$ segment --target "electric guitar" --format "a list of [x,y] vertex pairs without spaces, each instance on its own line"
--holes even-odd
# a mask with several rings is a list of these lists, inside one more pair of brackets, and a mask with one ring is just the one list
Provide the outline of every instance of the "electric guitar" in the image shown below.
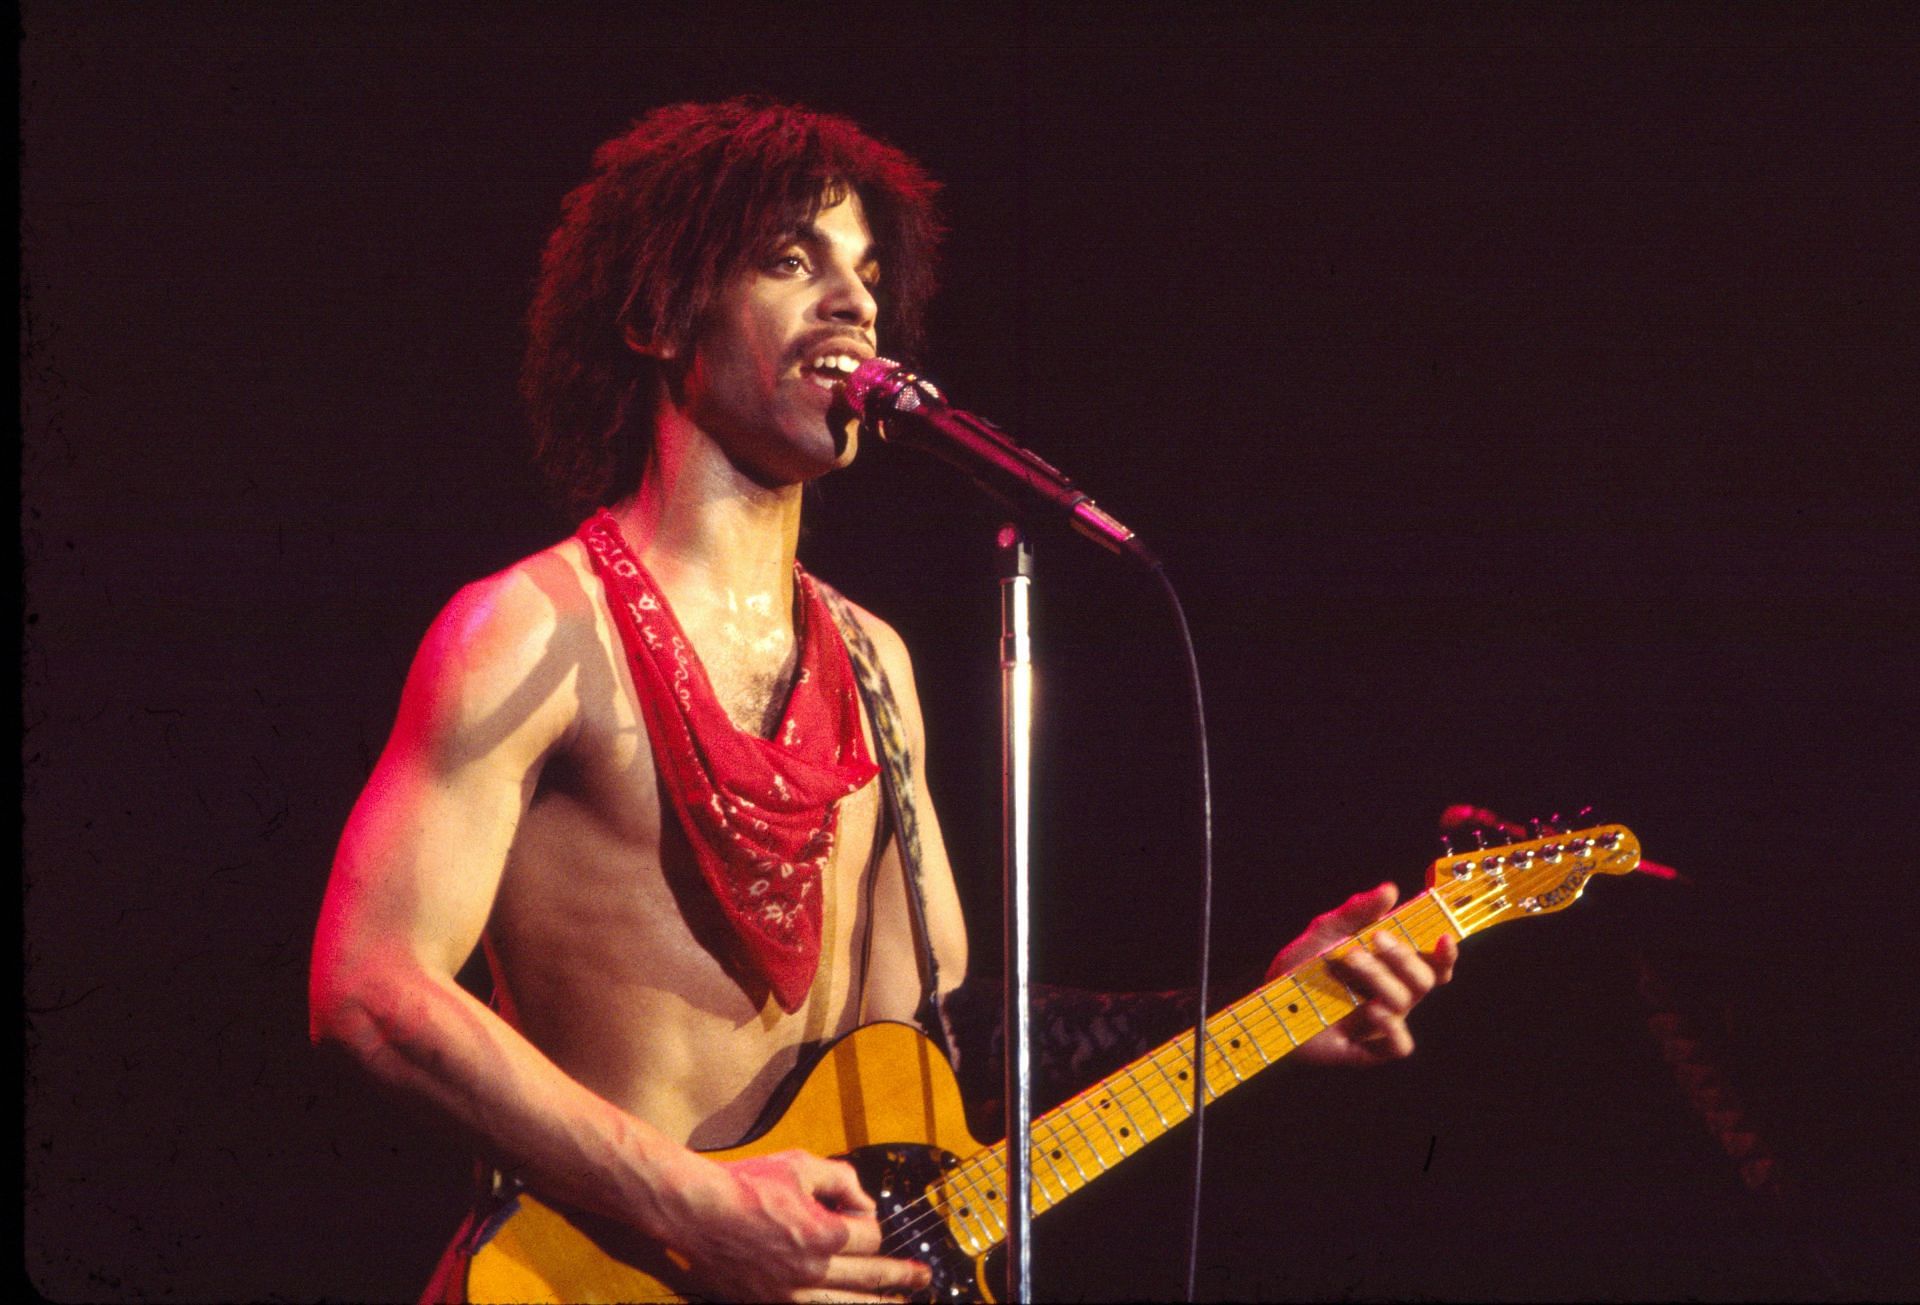
[[[983,1146],[969,1135],[955,1075],[938,1049],[912,1025],[881,1023],[861,1027],[831,1045],[804,1075],[776,1121],[746,1142],[708,1155],[728,1161],[795,1148],[847,1160],[878,1204],[883,1254],[918,1259],[932,1267],[932,1283],[915,1300],[992,1300],[987,1259],[1006,1237],[1006,1143]],[[1561,910],[1578,898],[1592,874],[1625,874],[1639,865],[1640,846],[1628,829],[1613,824],[1440,858],[1429,868],[1427,889],[1366,929],[1208,1017],[1204,1032],[1204,1079],[1208,1102],[1248,1080],[1361,1005],[1324,961],[1390,930],[1421,951],[1430,951],[1443,935],[1459,939],[1509,919]],[[479,1302],[684,1301],[686,1263],[668,1249],[632,1245],[633,1237],[566,1215],[522,1193],[468,1265],[468,1300]],[[1189,1031],[1032,1121],[1032,1212],[1045,1212],[1189,1117],[1193,1108],[1194,1037]]]

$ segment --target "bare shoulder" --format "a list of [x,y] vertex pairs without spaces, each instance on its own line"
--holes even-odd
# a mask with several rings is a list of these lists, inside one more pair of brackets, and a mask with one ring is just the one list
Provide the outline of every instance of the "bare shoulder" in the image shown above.
[[450,748],[458,755],[441,755],[441,762],[457,764],[514,737],[542,751],[572,727],[579,671],[600,657],[599,618],[591,569],[576,541],[567,540],[460,588],[442,609],[422,642],[409,679],[401,723],[422,732],[438,751]]

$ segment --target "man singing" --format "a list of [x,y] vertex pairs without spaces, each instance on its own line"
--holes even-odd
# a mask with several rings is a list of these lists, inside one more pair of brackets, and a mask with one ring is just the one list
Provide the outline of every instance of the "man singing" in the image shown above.
[[[921,767],[927,751],[908,652],[890,626],[847,603],[794,560],[805,484],[853,460],[859,435],[835,388],[878,349],[915,350],[939,233],[930,179],[915,162],[843,119],[758,100],[661,108],[600,149],[545,250],[523,381],[543,469],[586,519],[576,535],[458,592],[422,640],[392,733],[342,836],[315,943],[311,990],[313,1037],[344,1048],[378,1081],[452,1124],[495,1169],[500,1202],[523,1190],[630,1245],[668,1253],[689,1292],[731,1300],[888,1299],[922,1289],[926,1266],[882,1253],[874,1202],[845,1163],[797,1151],[725,1162],[700,1154],[740,1141],[808,1051],[875,1020],[953,1028],[962,1067],[985,1063],[967,1030],[997,999],[968,998],[965,924]],[[1385,936],[1336,964],[1363,1006],[1301,1050],[1316,1063],[1371,1063],[1411,1051],[1404,1015],[1454,967],[1450,939],[1426,953]],[[1386,884],[1321,917],[1274,960],[1275,973],[1372,923],[1394,903]],[[428,1294],[456,1300],[494,1224],[483,1207],[455,1242]],[[903,815],[890,818],[881,774],[888,734],[904,735]],[[454,981],[476,946],[484,945],[495,988],[489,1007]],[[1170,1037],[1189,1012],[1134,1017],[1103,1006],[1116,1022]],[[897,704],[897,731],[875,723],[872,694]]]

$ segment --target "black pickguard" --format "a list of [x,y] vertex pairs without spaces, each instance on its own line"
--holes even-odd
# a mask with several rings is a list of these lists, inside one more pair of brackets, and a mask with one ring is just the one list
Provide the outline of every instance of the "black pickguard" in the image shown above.
[[876,1200],[882,1235],[881,1254],[912,1259],[928,1264],[933,1274],[931,1286],[909,1298],[921,1302],[972,1302],[986,1299],[972,1258],[954,1239],[944,1219],[919,1199],[958,1160],[952,1154],[924,1144],[891,1144],[859,1148],[840,1157],[854,1167],[865,1190]]

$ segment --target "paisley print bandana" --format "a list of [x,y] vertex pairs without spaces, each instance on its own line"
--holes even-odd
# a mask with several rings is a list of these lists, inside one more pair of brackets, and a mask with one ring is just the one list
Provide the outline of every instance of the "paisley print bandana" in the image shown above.
[[863,739],[856,689],[847,651],[810,575],[795,564],[800,647],[797,673],[783,717],[772,740],[736,728],[717,699],[703,666],[656,585],[624,540],[612,515],[602,510],[578,530],[607,591],[609,607],[622,638],[660,775],[707,884],[731,927],[749,968],[764,979],[784,1012],[796,1012],[812,985],[821,946],[823,872],[832,850],[840,799],[871,782],[878,772]]

